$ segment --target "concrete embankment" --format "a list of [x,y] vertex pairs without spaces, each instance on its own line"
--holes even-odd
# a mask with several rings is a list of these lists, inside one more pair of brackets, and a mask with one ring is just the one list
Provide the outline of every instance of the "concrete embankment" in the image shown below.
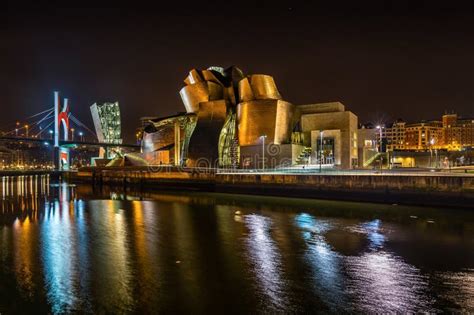
[[70,180],[77,182],[87,182],[97,185],[113,185],[134,186],[143,189],[171,189],[267,195],[344,200],[390,203],[474,208],[474,176],[438,174],[415,175],[411,174],[322,174],[275,174],[270,173],[262,174],[219,174],[206,170],[164,168],[153,170],[142,168],[119,168],[115,169],[107,168],[87,168],[75,173],[70,174]]

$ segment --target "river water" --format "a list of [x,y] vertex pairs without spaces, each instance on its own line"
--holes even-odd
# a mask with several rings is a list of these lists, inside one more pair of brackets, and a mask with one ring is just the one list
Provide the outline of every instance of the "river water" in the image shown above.
[[85,312],[90,313],[222,313],[407,312],[474,311],[474,210],[412,207],[392,205],[190,192],[162,192],[144,193],[107,188],[96,190],[86,185],[52,184],[47,176],[2,178],[0,217],[0,314]]

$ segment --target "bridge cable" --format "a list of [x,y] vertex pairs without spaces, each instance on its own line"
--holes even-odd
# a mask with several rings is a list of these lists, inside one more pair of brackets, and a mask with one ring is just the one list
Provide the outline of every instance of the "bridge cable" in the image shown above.
[[90,133],[96,138],[98,138],[97,137],[96,133],[89,128],[75,117],[75,116],[71,114],[69,118],[77,125],[80,127],[82,127],[88,131]]

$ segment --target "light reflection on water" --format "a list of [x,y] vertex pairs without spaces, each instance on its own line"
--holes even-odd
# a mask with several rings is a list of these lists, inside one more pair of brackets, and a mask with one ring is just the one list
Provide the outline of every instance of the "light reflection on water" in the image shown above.
[[77,250],[80,246],[77,242],[76,235],[76,229],[72,224],[74,219],[69,212],[69,203],[56,201],[46,209],[44,220],[41,225],[40,240],[41,238],[41,251],[42,263],[44,267],[44,276],[48,302],[52,307],[52,312],[55,313],[74,310],[80,298],[80,292],[77,284],[78,272],[76,264],[78,263]]
[[327,305],[329,309],[335,311],[342,306],[347,307],[346,298],[344,294],[344,288],[341,256],[332,250],[325,240],[323,234],[332,228],[331,224],[326,220],[319,220],[307,213],[300,213],[295,218],[295,223],[301,230],[302,235],[307,247],[304,256],[305,260],[310,264],[312,273],[310,285],[314,288],[313,289]]
[[[2,178],[0,218],[0,313],[33,312],[67,313],[74,312],[97,313],[187,313],[230,312],[243,313],[266,312],[360,312],[364,313],[461,311],[474,313],[474,222],[472,213],[459,210],[399,207],[395,210],[389,206],[367,204],[192,193],[186,194],[167,193],[141,194],[119,191],[94,191],[88,186],[50,185],[49,177]],[[443,251],[448,247],[455,258],[443,260]],[[431,250],[417,254],[423,247]],[[436,223],[426,224],[428,218]]]
[[248,237],[246,240],[249,256],[249,260],[258,282],[259,290],[261,295],[266,296],[266,298],[262,299],[263,305],[269,307],[268,311],[274,312],[279,310],[283,311],[286,304],[285,295],[283,289],[284,284],[281,278],[282,268],[278,250],[271,236],[271,230],[272,222],[269,218],[254,214],[245,215],[244,221],[249,232]]

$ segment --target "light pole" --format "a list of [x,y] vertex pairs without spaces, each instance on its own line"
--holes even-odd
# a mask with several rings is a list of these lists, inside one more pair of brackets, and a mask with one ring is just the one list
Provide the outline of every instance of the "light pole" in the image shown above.
[[48,131],[50,135],[50,139],[52,140],[53,138],[53,130],[50,130]]
[[26,131],[25,130],[26,134],[26,138],[30,137],[29,136],[29,125],[25,124],[27,125],[24,126]]
[[264,171],[265,167],[265,138],[268,136],[264,134],[259,137],[262,139],[262,168]]
[[380,130],[379,131],[379,150],[377,151],[382,152],[382,129],[385,127],[378,125],[377,124],[376,129]]
[[82,131],[80,132],[79,133],[79,134],[81,142],[84,142],[83,135],[84,135]]
[[432,146],[434,145],[435,141],[434,137],[433,139],[432,137],[429,143],[430,143],[430,161],[429,165],[431,169],[432,166]]
[[[379,153],[382,153],[382,130],[384,127],[380,125],[377,125],[376,127],[379,131]],[[382,171],[383,157],[384,156],[380,155],[380,171]]]
[[71,141],[74,141],[74,133],[75,129],[73,128],[71,128]]
[[323,135],[324,131],[320,131],[320,160],[319,158],[320,162],[319,164],[320,164],[319,171],[321,174],[322,170],[322,166],[323,152]]

